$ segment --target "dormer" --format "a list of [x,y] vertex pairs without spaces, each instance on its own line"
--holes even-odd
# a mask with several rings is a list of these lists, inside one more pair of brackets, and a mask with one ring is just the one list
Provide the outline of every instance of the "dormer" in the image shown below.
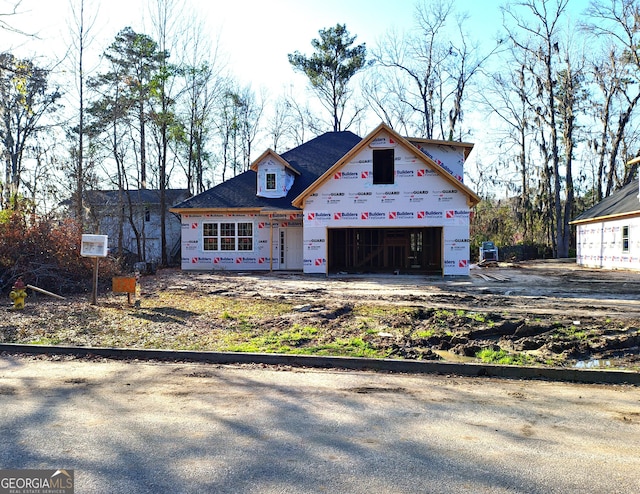
[[295,176],[301,174],[278,154],[269,148],[258,159],[253,162],[250,169],[256,172],[257,176],[256,189],[256,195],[261,197],[272,198],[279,198],[286,197],[294,182]]

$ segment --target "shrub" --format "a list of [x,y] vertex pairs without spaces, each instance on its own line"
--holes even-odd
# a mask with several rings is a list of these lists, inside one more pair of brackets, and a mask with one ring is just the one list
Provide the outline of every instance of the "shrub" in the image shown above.
[[[18,211],[12,212],[3,211],[0,219],[0,292],[9,290],[17,278],[21,277],[26,284],[31,284],[58,293],[66,293],[90,290],[92,281],[94,260],[80,256],[81,231],[79,225],[74,220],[57,221],[51,218],[30,216]],[[121,271],[115,260],[108,258],[100,260],[99,273],[101,280],[105,281]]]

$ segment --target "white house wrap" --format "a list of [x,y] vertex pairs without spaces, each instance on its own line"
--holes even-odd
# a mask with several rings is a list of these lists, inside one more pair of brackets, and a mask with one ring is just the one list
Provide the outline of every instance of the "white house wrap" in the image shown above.
[[629,183],[574,219],[571,223],[576,225],[576,256],[577,264],[587,267],[611,269],[619,269],[640,270],[640,204],[638,179]]
[[281,155],[269,150],[254,162],[251,170],[171,208],[182,217],[182,269],[273,270],[301,270],[306,273],[351,272],[418,272],[448,275],[467,275],[469,271],[469,233],[470,211],[480,198],[463,183],[463,163],[472,148],[471,144],[403,138],[383,123],[363,140],[349,132],[334,132],[325,134]]

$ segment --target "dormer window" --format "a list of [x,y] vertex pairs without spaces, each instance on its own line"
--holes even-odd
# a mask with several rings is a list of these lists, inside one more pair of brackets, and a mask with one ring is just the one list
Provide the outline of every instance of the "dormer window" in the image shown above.
[[274,173],[266,173],[266,190],[276,190],[276,174]]
[[268,150],[251,165],[251,170],[256,172],[256,194],[258,197],[273,198],[281,198],[286,197],[294,182],[295,176],[300,174],[291,164],[282,158],[273,151]]

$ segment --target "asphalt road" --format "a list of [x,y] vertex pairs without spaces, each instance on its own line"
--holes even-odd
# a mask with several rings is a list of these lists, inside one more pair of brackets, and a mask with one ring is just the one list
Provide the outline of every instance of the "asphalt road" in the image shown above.
[[288,369],[259,366],[220,366],[208,364],[127,362],[123,361],[28,358],[0,355],[0,468],[74,468],[77,493],[368,493],[569,493],[640,493],[640,388],[620,385],[594,385],[429,375],[399,375],[367,372]]

